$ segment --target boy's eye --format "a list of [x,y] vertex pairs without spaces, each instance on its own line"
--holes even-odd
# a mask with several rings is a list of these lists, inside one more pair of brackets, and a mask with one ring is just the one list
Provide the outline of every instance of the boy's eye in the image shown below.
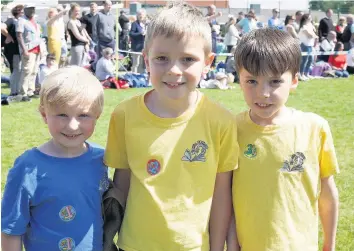
[[191,57],[187,57],[183,59],[184,62],[191,63],[189,62],[194,62],[197,60]]
[[277,80],[272,80],[271,83],[273,85],[278,85],[282,83],[283,83],[283,81],[279,79],[275,79]]
[[256,85],[257,83],[257,81],[255,80],[248,80],[247,83],[251,85]]
[[61,117],[69,117],[65,114],[59,114],[56,116]]
[[155,60],[163,62],[168,60],[168,58],[164,56],[160,56],[155,58],[157,59]]
[[83,118],[90,117],[90,115],[88,114],[80,114],[79,117]]

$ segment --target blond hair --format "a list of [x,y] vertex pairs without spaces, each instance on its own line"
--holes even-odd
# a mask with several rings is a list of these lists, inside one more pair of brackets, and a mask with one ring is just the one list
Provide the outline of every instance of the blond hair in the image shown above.
[[154,16],[148,26],[147,32],[145,38],[145,46],[144,50],[148,52],[148,49],[152,42],[155,37],[160,36],[164,36],[168,38],[175,37],[179,40],[184,38],[188,38],[192,39],[198,36],[205,40],[204,49],[207,54],[211,52],[212,48],[211,35],[211,29],[206,19],[201,11],[197,8],[187,3],[183,2],[175,2],[169,4]]
[[87,70],[81,67],[75,66],[69,66],[67,67],[63,67],[47,76],[42,83],[40,94],[40,101],[39,110],[46,108],[44,107],[52,108],[69,104],[79,105],[90,105],[90,109],[98,116],[102,113],[104,102],[104,94],[102,85],[96,77]]
[[102,55],[105,56],[109,56],[113,54],[113,49],[109,47],[105,48],[102,50]]

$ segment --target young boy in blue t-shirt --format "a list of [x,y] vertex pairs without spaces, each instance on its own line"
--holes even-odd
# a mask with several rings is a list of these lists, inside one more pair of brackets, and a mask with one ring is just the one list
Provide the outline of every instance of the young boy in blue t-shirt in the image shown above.
[[93,134],[96,122],[102,112],[104,99],[102,86],[96,78],[86,70],[79,67],[73,66],[60,69],[47,77],[44,81],[41,89],[39,111],[51,134],[51,139],[42,145],[28,150],[18,157],[9,172],[2,202],[1,224],[2,228],[2,251],[13,251],[22,250],[22,243],[27,251],[72,250],[102,250],[103,246],[103,222],[101,210],[101,197],[108,186],[107,167],[102,163],[104,150],[89,144],[85,141]]

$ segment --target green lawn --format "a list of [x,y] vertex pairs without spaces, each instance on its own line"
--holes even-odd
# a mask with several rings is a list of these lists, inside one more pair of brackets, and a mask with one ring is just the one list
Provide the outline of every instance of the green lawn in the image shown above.
[[[354,251],[354,245],[354,134],[354,78],[347,79],[325,80],[314,80],[305,83],[301,83],[296,91],[290,97],[288,105],[304,111],[311,111],[317,113],[327,119],[331,126],[339,162],[341,168],[341,172],[336,178],[340,193],[340,216],[337,241],[337,250],[342,251]],[[38,145],[49,139],[49,134],[44,123],[43,123],[37,110],[39,100],[34,100],[30,103],[17,103],[2,107],[2,137],[1,141],[2,145],[1,153],[2,161],[2,182],[1,187],[3,190],[8,171],[16,157],[21,154],[25,150]],[[96,132],[90,140],[105,146],[109,117],[115,106],[122,100],[136,94],[141,93],[146,91],[146,89],[131,89],[122,91],[112,90],[106,90],[105,93],[106,102],[104,111],[97,124]],[[240,89],[238,88],[229,91],[213,90],[203,90],[208,96],[221,103],[226,107],[237,113],[246,108]],[[8,89],[3,86],[2,93],[8,93]]]

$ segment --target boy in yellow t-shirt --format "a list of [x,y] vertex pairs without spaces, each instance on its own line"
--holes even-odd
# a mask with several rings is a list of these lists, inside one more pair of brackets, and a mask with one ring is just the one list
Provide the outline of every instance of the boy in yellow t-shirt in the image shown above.
[[237,116],[238,134],[238,140],[240,148],[239,168],[233,174],[233,202],[236,220],[236,236],[233,220],[228,239],[229,250],[236,250],[240,247],[242,251],[318,251],[318,215],[321,219],[324,235],[324,251],[335,251],[335,241],[338,213],[338,194],[333,175],[338,172],[338,166],[332,138],[328,122],[318,115],[289,108],[285,106],[290,90],[297,88],[299,67],[301,59],[301,52],[297,41],[288,34],[282,31],[274,29],[262,29],[254,31],[243,37],[235,52],[236,66],[245,100],[249,107],[248,111],[242,113]]
[[124,218],[118,240],[119,247],[126,251],[174,251],[193,250],[198,251],[223,250],[232,211],[232,197],[231,193],[232,171],[238,167],[238,156],[237,131],[234,116],[228,111],[210,100],[200,92],[196,88],[203,75],[207,73],[214,57],[211,50],[211,31],[207,21],[199,9],[184,3],[175,3],[162,10],[149,24],[145,40],[144,57],[153,87],[153,90],[125,101],[118,105],[111,116],[105,159],[106,165],[116,168],[114,182],[124,193],[127,198]]

